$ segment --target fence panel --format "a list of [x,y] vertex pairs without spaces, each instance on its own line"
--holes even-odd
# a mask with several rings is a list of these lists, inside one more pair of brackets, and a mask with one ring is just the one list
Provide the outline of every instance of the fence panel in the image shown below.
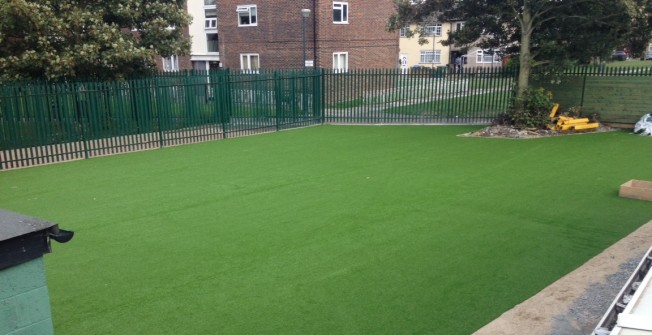
[[632,125],[643,115],[650,112],[650,107],[652,103],[652,67],[633,68],[629,67],[615,67],[592,66],[575,68],[554,76],[542,76],[532,82],[531,86],[542,87],[552,92],[554,100],[559,103],[562,111],[575,106],[582,107],[583,114],[587,116],[596,115],[600,121],[611,124]]
[[211,140],[256,134],[323,123],[394,124],[453,123],[486,123],[507,105],[508,90],[515,74],[499,70],[480,70],[459,71],[420,69],[403,74],[398,70],[353,70],[342,73],[320,69],[295,69],[247,72],[223,70],[210,72],[194,71],[162,74],[146,78],[112,82],[27,83],[0,86],[0,169],[5,169]]
[[380,123],[413,124],[488,123],[499,113],[505,111],[508,105],[515,73],[508,69],[499,68],[456,70],[452,68],[441,67],[436,69],[425,68],[411,69],[407,72],[399,70],[351,70],[345,73],[326,71],[324,88],[327,93],[325,100],[325,121],[331,123],[359,124]]

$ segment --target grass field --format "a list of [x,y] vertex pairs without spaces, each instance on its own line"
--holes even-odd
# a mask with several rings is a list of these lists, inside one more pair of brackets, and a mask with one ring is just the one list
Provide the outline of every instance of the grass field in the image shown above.
[[469,334],[575,268],[652,218],[652,203],[617,197],[618,185],[630,179],[652,180],[652,139],[620,132],[528,140],[479,139],[455,136],[477,127],[352,127],[320,126],[271,134],[115,156],[0,173],[0,207],[48,219],[76,232],[75,238],[66,245],[53,244],[54,252],[45,257],[56,334]]
[[431,115],[464,116],[488,116],[495,115],[506,111],[509,99],[509,92],[498,92],[496,93],[489,93],[441,99],[395,107],[385,109],[384,112],[392,114],[419,115]]
[[650,61],[638,60],[629,60],[625,61],[611,61],[606,63],[606,67],[628,67],[626,68],[632,67],[637,68],[652,67],[652,62]]

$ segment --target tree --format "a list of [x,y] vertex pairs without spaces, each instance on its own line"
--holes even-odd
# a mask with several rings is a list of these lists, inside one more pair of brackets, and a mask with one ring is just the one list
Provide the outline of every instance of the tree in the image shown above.
[[[557,65],[573,61],[587,62],[593,57],[605,57],[611,53],[616,46],[623,44],[632,31],[633,9],[631,2],[636,0],[425,0],[419,1],[395,0],[397,11],[389,20],[388,29],[394,30],[412,22],[423,22],[435,18],[440,21],[464,21],[465,25],[461,30],[450,33],[447,43],[463,47],[474,45],[484,49],[493,49],[506,56],[515,56],[518,62],[519,70],[516,86],[516,101],[522,101],[528,88],[529,80],[533,67],[545,65]],[[418,27],[414,34],[423,35],[422,29]]]
[[652,35],[652,2],[648,0],[630,0],[629,7],[634,17],[632,30],[628,36],[627,47],[630,50],[631,54],[637,57],[642,57],[644,56],[650,42]]
[[184,9],[184,1],[176,0],[0,0],[0,80],[31,79],[45,79],[54,80],[71,77],[92,78],[119,78],[150,71],[155,67],[154,55],[188,54],[190,47],[190,40],[182,35],[182,28],[190,24],[190,18]]

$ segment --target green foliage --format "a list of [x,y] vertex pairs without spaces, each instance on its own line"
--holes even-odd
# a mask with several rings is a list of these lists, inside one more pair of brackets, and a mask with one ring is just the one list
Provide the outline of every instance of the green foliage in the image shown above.
[[519,128],[532,128],[543,129],[547,127],[550,122],[550,112],[554,104],[552,101],[552,93],[542,88],[529,90],[522,96],[514,98],[512,105],[506,114],[499,116],[495,122],[503,124],[509,124]]
[[626,46],[634,57],[644,57],[652,34],[652,2],[645,0],[629,0],[629,10],[633,17],[632,22],[632,31],[628,34]]
[[[634,21],[635,13],[629,9],[627,0],[614,1],[610,0],[606,1],[600,0],[598,1],[575,1],[564,10],[555,13],[551,20],[551,27],[546,26],[541,31],[537,39],[537,45],[535,49],[538,53],[538,61],[546,61],[546,65],[563,68],[574,62],[587,65],[596,59],[608,59],[615,49],[626,43],[628,37],[635,30]],[[577,18],[577,13],[581,13],[581,17]]]
[[[587,63],[596,57],[607,57],[616,47],[625,43],[635,31],[647,41],[649,37],[649,24],[646,20],[650,10],[643,0],[571,0],[567,1],[541,0],[488,1],[484,0],[426,0],[415,3],[408,0],[395,0],[397,10],[387,23],[390,29],[398,29],[409,23],[417,22],[448,21],[465,21],[463,29],[450,32],[448,40],[443,43],[463,48],[470,47],[478,47],[484,49],[493,49],[503,56],[514,56],[519,59],[518,64],[521,75],[518,79],[516,94],[520,96],[527,90],[531,68],[543,65],[563,66],[575,61]],[[417,33],[423,35],[423,29],[417,29]]]
[[182,35],[182,28],[191,22],[181,0],[157,0],[153,1],[121,0],[95,1],[81,0],[53,0],[47,1],[25,0],[2,0],[0,4],[0,68],[0,80],[35,79],[59,80],[72,77],[119,78],[150,71],[155,67],[154,55],[187,54],[191,43]]

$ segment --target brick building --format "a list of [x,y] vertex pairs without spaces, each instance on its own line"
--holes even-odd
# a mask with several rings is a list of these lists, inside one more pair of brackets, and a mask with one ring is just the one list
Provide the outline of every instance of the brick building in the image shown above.
[[[254,70],[261,68],[299,68],[304,66],[304,55],[315,67],[344,69],[353,68],[393,68],[397,66],[398,52],[398,33],[389,33],[385,31],[386,22],[395,8],[391,0],[357,0],[341,1],[309,0],[277,0],[273,1],[251,0],[188,0],[187,7],[194,20],[188,30],[193,42],[190,59],[193,68],[202,70],[219,67],[235,69]],[[310,13],[305,19],[302,15],[302,9],[309,9]],[[305,30],[305,50],[304,45],[304,26]]]

